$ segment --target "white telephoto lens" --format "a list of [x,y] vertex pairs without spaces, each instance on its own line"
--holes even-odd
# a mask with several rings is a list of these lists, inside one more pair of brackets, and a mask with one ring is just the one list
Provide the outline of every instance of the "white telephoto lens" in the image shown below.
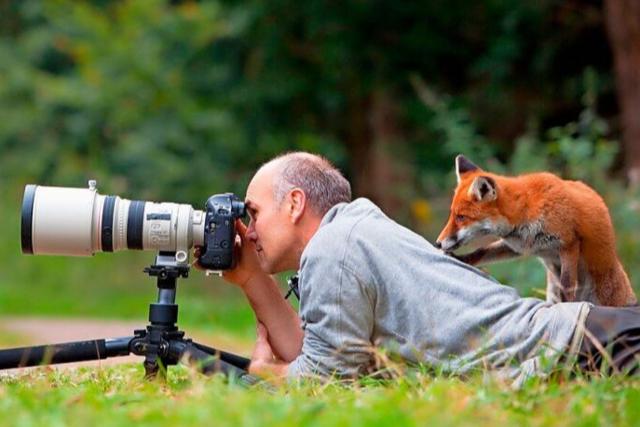
[[86,189],[26,185],[23,199],[21,240],[23,254],[90,256],[97,252],[114,252],[127,249],[150,250],[175,253],[177,263],[187,263],[189,250],[194,246],[201,246],[204,242],[204,213],[187,204],[157,203],[142,201],[132,201],[115,196],[103,196],[96,191],[95,182],[90,182],[90,187]]

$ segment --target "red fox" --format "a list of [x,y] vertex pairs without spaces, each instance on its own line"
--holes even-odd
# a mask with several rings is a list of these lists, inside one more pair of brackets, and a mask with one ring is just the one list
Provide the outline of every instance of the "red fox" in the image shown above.
[[609,212],[602,198],[591,188],[581,182],[564,180],[550,173],[535,173],[512,177],[507,177],[485,172],[460,154],[456,159],[457,185],[448,222],[436,241],[436,247],[451,255],[455,250],[481,236],[493,236],[501,239],[468,254],[452,256],[472,265],[501,261],[527,255],[538,256],[547,269],[547,301],[556,302],[584,301],[607,306],[637,306],[637,299],[616,253],[615,234]]

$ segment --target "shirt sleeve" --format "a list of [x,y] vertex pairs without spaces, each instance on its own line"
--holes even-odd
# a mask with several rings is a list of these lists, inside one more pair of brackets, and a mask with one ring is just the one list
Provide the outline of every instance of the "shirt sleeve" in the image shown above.
[[366,372],[373,363],[373,344],[371,338],[373,333],[375,297],[373,290],[341,262],[335,254],[320,254],[306,258],[302,270],[300,288],[300,312],[303,328],[305,332],[301,355],[290,364],[287,374],[291,378],[310,376],[356,376]]

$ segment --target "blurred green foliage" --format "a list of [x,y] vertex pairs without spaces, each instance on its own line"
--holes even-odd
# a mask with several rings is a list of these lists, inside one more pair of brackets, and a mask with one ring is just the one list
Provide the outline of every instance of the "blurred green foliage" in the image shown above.
[[158,0],[138,0],[114,3],[103,9],[88,2],[62,1],[28,1],[23,3],[22,16],[31,24],[10,43],[5,40],[0,51],[0,147],[4,154],[1,175],[4,180],[27,177],[45,183],[82,186],[89,176],[105,182],[111,192],[131,194],[132,190],[139,191],[138,198],[165,195],[183,201],[227,188],[235,171],[230,166],[238,163],[247,147],[238,136],[237,126],[225,107],[225,100],[215,96],[222,89],[216,85],[225,75],[225,65],[218,66],[206,54],[213,42],[234,33],[234,25],[220,19],[219,7],[215,4],[175,7]]
[[[261,163],[284,150],[301,149],[327,155],[356,183],[368,159],[359,156],[358,146],[379,143],[381,127],[397,131],[385,155],[403,154],[400,167],[414,172],[388,188],[412,198],[407,224],[434,240],[445,221],[454,183],[453,158],[461,152],[489,171],[514,174],[541,169],[554,171],[566,178],[584,180],[600,191],[611,208],[623,263],[637,283],[640,233],[637,229],[638,194],[614,179],[619,160],[616,122],[610,53],[604,32],[600,2],[593,0],[555,1],[471,0],[395,2],[381,0],[359,1],[225,0],[195,1],[165,0],[0,0],[0,224],[0,252],[7,266],[0,271],[0,304],[7,313],[64,312],[68,314],[136,317],[137,309],[145,314],[149,282],[135,272],[151,262],[151,254],[99,255],[93,260],[23,257],[19,253],[18,211],[23,185],[28,182],[61,186],[84,186],[88,179],[98,179],[100,192],[136,199],[183,202],[201,207],[209,194],[230,190],[242,195],[252,174]],[[250,333],[253,315],[234,292],[196,276],[183,298],[187,322],[217,325]],[[544,287],[544,268],[531,259],[490,267],[497,278],[529,295]],[[221,295],[220,310],[198,298],[201,292]],[[381,117],[380,98],[397,107]],[[86,296],[83,302],[74,300],[75,293]]]
[[[390,120],[402,128],[400,143],[417,173],[405,186],[416,187],[422,194],[435,195],[443,188],[427,184],[424,174],[449,172],[448,161],[459,151],[497,154],[504,161],[513,149],[515,138],[524,134],[526,121],[536,120],[544,128],[566,123],[581,109],[583,70],[591,66],[601,82],[599,95],[609,103],[613,93],[609,71],[610,61],[597,1],[579,0],[580,9],[550,0],[535,2],[498,0],[445,2],[333,1],[249,0],[188,1],[150,0],[26,0],[19,2],[0,0],[0,179],[17,184],[32,181],[49,184],[83,186],[87,178],[97,178],[104,192],[134,197],[181,201],[201,205],[208,194],[230,190],[242,193],[252,171],[276,153],[291,149],[303,149],[328,155],[357,183],[363,161],[356,146],[375,143],[376,100],[382,96],[400,105]],[[418,76],[438,93],[449,94],[447,111],[480,131],[482,139],[457,125],[460,134],[444,135],[443,112],[423,105],[410,76]]]

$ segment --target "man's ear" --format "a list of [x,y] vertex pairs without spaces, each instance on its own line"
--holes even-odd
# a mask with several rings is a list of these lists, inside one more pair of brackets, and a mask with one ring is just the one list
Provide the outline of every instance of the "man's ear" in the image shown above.
[[289,192],[289,203],[288,210],[289,208],[289,213],[292,223],[296,224],[301,218],[306,208],[306,195],[300,188],[295,188]]
[[473,163],[462,155],[458,155],[455,160],[456,169],[457,183],[460,184],[461,180],[461,175],[462,175],[468,172],[475,171],[480,171],[480,168]]
[[482,176],[475,178],[469,190],[469,195],[473,197],[478,201],[493,201],[497,199],[497,187],[494,179],[490,177],[486,176]]

